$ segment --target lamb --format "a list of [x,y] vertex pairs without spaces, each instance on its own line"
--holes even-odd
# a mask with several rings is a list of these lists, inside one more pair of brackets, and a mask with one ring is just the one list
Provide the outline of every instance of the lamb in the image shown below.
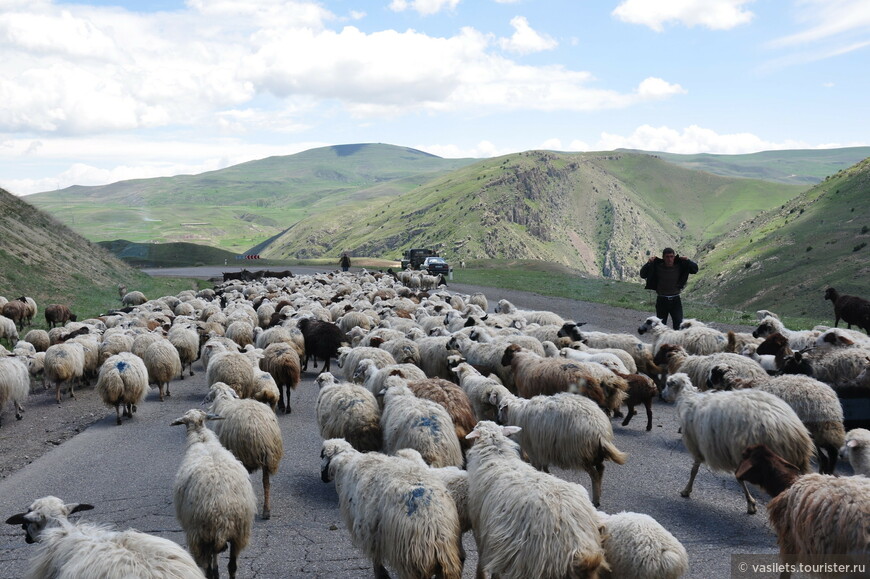
[[154,383],[158,387],[160,402],[164,401],[166,395],[170,397],[169,384],[173,378],[181,373],[181,362],[177,349],[167,340],[162,338],[146,348],[142,358],[148,371],[149,383]]
[[70,398],[75,398],[74,389],[74,383],[82,378],[84,371],[85,355],[83,345],[76,343],[64,343],[50,346],[46,351],[44,362],[44,373],[46,385],[55,384],[56,390],[56,402],[60,405],[61,397],[61,387],[66,383]]
[[22,403],[26,400],[30,390],[30,376],[27,365],[16,357],[0,357],[0,413],[9,400],[14,404],[16,420],[21,420],[24,409]]
[[47,322],[50,329],[57,325],[63,326],[69,321],[77,321],[77,316],[71,312],[68,306],[60,304],[52,304],[47,306],[46,306],[44,314]]
[[192,408],[170,425],[185,425],[187,442],[185,455],[176,474],[173,493],[176,516],[185,532],[188,547],[194,559],[210,579],[218,577],[218,555],[229,546],[228,572],[231,579],[235,579],[238,555],[248,544],[257,507],[256,497],[245,467],[219,441],[216,434],[204,426],[206,421],[220,418]]
[[137,409],[137,405],[144,401],[149,389],[148,372],[144,362],[138,357],[128,352],[123,352],[109,357],[101,366],[96,386],[96,390],[105,404],[110,407],[114,407],[116,411],[116,425],[122,425],[122,406],[124,416],[130,419]]
[[46,496],[35,500],[25,513],[16,514],[6,520],[7,524],[22,525],[28,543],[40,542],[38,552],[31,561],[26,577],[30,579],[99,577],[105,579],[126,579],[133,577],[144,579],[187,579],[202,578],[203,574],[189,553],[173,541],[134,530],[118,531],[108,526],[84,522],[70,523],[68,516],[77,512],[93,509],[93,505],[81,503],[64,504],[62,500],[53,496]]
[[278,387],[278,409],[283,410],[285,414],[292,412],[290,405],[290,392],[296,389],[302,376],[302,369],[300,368],[299,355],[293,345],[286,342],[278,342],[267,345],[263,353],[263,358],[260,362],[260,367],[271,375]]
[[839,451],[840,458],[848,460],[852,466],[854,473],[870,477],[870,431],[863,428],[855,428],[846,433],[844,443]]
[[318,357],[324,360],[323,372],[330,371],[330,360],[338,355],[339,347],[350,342],[344,332],[335,324],[309,318],[302,318],[297,325],[304,338],[305,353],[301,369],[303,371],[307,369],[308,359],[313,358],[315,369]]
[[653,518],[645,514],[625,511],[611,515],[598,511],[598,517],[603,526],[602,533],[605,557],[610,567],[609,573],[605,573],[603,577],[625,578],[630,577],[643,577],[647,579],[676,579],[684,575],[688,570],[689,563],[686,549],[675,537]]
[[139,291],[133,291],[125,294],[121,299],[124,306],[138,306],[142,305],[148,301],[144,294]]
[[261,469],[264,499],[261,519],[269,520],[271,516],[270,499],[270,477],[276,473],[284,452],[281,431],[275,413],[267,406],[255,400],[247,399],[242,401],[230,386],[220,381],[212,385],[205,401],[211,403],[210,410],[223,419],[215,422],[214,430],[223,446],[229,450],[243,464],[249,474]]
[[786,401],[799,417],[808,430],[814,442],[819,465],[819,472],[832,475],[835,469],[839,450],[845,440],[844,419],[842,407],[836,393],[830,386],[808,376],[788,374],[760,380],[749,380],[738,377],[727,364],[719,364],[712,368],[708,381],[717,389],[732,389],[753,388],[770,393]]
[[347,382],[337,382],[331,373],[321,373],[316,380],[319,390],[315,407],[315,411],[321,437],[325,440],[332,438],[344,438],[359,452],[380,451],[382,444],[382,438],[380,422],[381,411],[374,394],[362,386]]
[[[781,556],[790,560],[810,564],[819,563],[819,556],[836,555],[841,558],[836,562],[846,564],[847,572],[844,577],[866,577],[865,563],[870,552],[867,536],[868,523],[867,498],[870,494],[870,478],[862,476],[838,477],[812,473],[801,476],[802,470],[764,445],[754,445],[745,450],[742,461],[735,473],[738,479],[759,485],[773,497],[767,507],[769,520],[776,533]],[[849,574],[849,570],[861,567],[861,572]],[[827,573],[814,575],[828,578]]]
[[[654,381],[648,376],[641,374],[616,374],[621,378],[625,379],[628,385],[627,391],[627,395],[624,401],[627,407],[627,413],[621,425],[628,426],[632,417],[638,413],[634,407],[642,403],[646,410],[647,420],[646,431],[652,430],[652,400],[658,393],[658,389]],[[613,413],[615,418],[622,414],[618,411]]]
[[384,407],[381,417],[381,428],[383,435],[383,448],[385,453],[390,454],[401,448],[411,448],[417,450],[428,464],[435,467],[452,466],[462,466],[464,462],[460,446],[451,417],[442,406],[430,400],[417,398],[401,378],[393,376],[387,379]]
[[527,400],[509,394],[493,401],[499,408],[498,423],[521,428],[517,436],[517,441],[533,466],[547,473],[550,464],[567,469],[583,469],[589,474],[592,484],[592,502],[596,507],[600,505],[601,488],[605,459],[623,465],[628,457],[614,445],[612,426],[608,418],[592,401],[585,397],[567,393],[560,393],[550,396],[536,396]]
[[[801,472],[807,472],[814,447],[808,431],[788,404],[774,395],[753,389],[704,393],[699,393],[684,372],[669,377],[662,395],[667,402],[676,402],[684,444],[694,459],[688,484],[680,494],[686,499],[690,496],[695,478],[702,462],[706,462],[712,470],[734,472],[741,463],[743,449],[754,444],[766,444],[798,467]],[[756,513],[756,502],[743,481],[739,481],[747,502],[747,514]]]
[[581,393],[603,407],[606,402],[606,395],[597,378],[588,374],[576,363],[554,358],[545,358],[523,350],[517,346],[511,345],[504,349],[501,364],[512,367],[518,396],[529,398],[542,394],[554,394],[560,392]]
[[324,482],[335,481],[341,514],[353,542],[372,562],[376,578],[388,577],[385,565],[390,565],[402,577],[458,579],[462,576],[461,531],[457,509],[444,483],[416,460],[388,456],[374,452],[364,454],[357,451],[346,440],[336,438],[323,441],[321,477]]
[[853,324],[870,334],[870,301],[861,297],[843,294],[839,294],[835,288],[830,287],[825,290],[824,299],[831,301],[834,307],[835,323],[835,327],[837,327],[841,318],[847,325],[849,330]]
[[486,574],[507,578],[528,578],[553,579],[569,577],[596,577],[607,568],[596,513],[583,487],[539,471],[521,460],[518,445],[506,436],[518,431],[517,427],[501,427],[490,421],[481,421],[469,436],[476,441],[468,454],[469,513],[479,554],[478,578]]

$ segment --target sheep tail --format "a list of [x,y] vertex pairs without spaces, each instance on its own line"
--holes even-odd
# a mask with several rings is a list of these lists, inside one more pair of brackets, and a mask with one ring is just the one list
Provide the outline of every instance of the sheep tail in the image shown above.
[[599,439],[599,455],[602,460],[610,460],[615,463],[621,465],[625,463],[628,457],[626,453],[621,452],[610,440]]
[[736,333],[730,330],[727,333],[727,344],[724,352],[735,353],[737,349],[736,344]]
[[600,572],[609,570],[610,568],[604,558],[603,552],[600,549],[593,553],[586,551],[576,550],[573,554],[568,572],[565,576],[571,579],[579,579],[599,576]]

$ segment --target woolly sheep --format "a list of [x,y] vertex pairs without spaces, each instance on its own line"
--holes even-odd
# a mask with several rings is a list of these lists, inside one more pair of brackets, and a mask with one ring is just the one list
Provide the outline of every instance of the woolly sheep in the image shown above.
[[792,350],[799,351],[811,347],[821,332],[816,330],[794,331],[787,328],[784,325],[778,318],[769,316],[761,320],[756,328],[752,333],[753,337],[760,338],[765,338],[774,333],[779,333],[786,337],[789,342],[789,346]]
[[267,406],[250,399],[242,400],[230,386],[220,381],[211,386],[205,401],[211,403],[210,410],[222,419],[214,422],[214,430],[223,446],[229,450],[242,463],[249,473],[261,470],[264,497],[262,519],[267,520],[271,518],[270,497],[270,477],[276,473],[284,452],[280,427],[274,412]]
[[[627,413],[621,425],[628,426],[632,417],[637,414],[635,407],[640,404],[644,405],[646,411],[647,419],[646,431],[652,430],[652,400],[658,393],[658,389],[654,381],[648,376],[641,374],[616,374],[621,378],[625,379],[628,385],[627,391],[627,395],[624,401],[627,407]],[[621,412],[618,410],[612,414],[616,417],[621,416]]]
[[251,399],[262,403],[266,405],[274,411],[277,410],[281,395],[277,384],[270,373],[254,368],[254,380],[251,395]]
[[134,354],[144,359],[145,352],[150,345],[164,339],[161,333],[148,332],[135,335],[130,351]]
[[559,579],[567,577],[595,577],[607,568],[597,516],[585,489],[581,486],[538,471],[521,460],[518,445],[506,436],[519,430],[515,427],[500,427],[491,421],[481,421],[469,435],[475,442],[468,454],[469,512],[479,555],[478,577],[485,573],[507,579],[535,578],[546,579]]
[[5,303],[0,309],[2,316],[12,320],[18,330],[23,330],[27,317],[27,306],[25,302],[16,299]]
[[187,545],[197,564],[205,570],[207,577],[218,577],[218,555],[229,546],[228,572],[231,579],[235,579],[238,554],[247,546],[257,508],[256,497],[245,467],[219,441],[216,434],[205,427],[205,421],[220,418],[197,409],[191,409],[170,424],[186,426],[186,451],[175,477],[173,494],[176,516],[185,532]]
[[408,386],[415,396],[433,401],[442,406],[449,414],[454,425],[456,434],[464,453],[471,444],[465,437],[473,428],[477,420],[469,399],[465,392],[455,383],[439,378],[425,378],[421,380],[408,380]]
[[131,352],[134,340],[133,337],[124,333],[116,332],[104,336],[99,346],[99,361],[101,365],[109,358],[114,355],[123,352]]
[[361,384],[374,395],[378,396],[385,387],[385,382],[388,377],[392,375],[398,376],[406,380],[421,380],[426,379],[426,374],[416,366],[412,364],[389,364],[379,368],[376,361],[371,359],[363,359],[359,361],[353,377],[353,382]]
[[852,466],[854,473],[870,477],[870,431],[863,428],[855,428],[846,433],[844,443],[839,451],[840,458],[848,460]]
[[662,344],[671,344],[683,346],[689,354],[702,355],[725,351],[728,342],[726,334],[712,328],[702,325],[693,325],[685,329],[671,330],[656,315],[647,318],[637,331],[642,335],[649,331],[653,337],[653,354],[657,353]]
[[654,358],[655,363],[666,369],[668,374],[674,374],[678,372],[688,375],[693,385],[701,391],[707,390],[708,386],[707,379],[713,366],[720,364],[728,364],[735,375],[748,379],[761,380],[767,378],[767,372],[753,359],[733,353],[721,352],[709,355],[689,355],[683,346],[672,344],[663,344]]
[[844,443],[845,437],[843,409],[837,395],[830,386],[808,376],[789,374],[757,380],[749,380],[738,377],[726,363],[714,366],[710,373],[709,382],[717,388],[732,389],[753,388],[773,394],[788,403],[807,428],[814,442],[819,465],[819,473],[832,474],[835,470],[839,449]]
[[200,338],[198,333],[190,325],[182,324],[176,324],[171,327],[167,335],[169,342],[175,347],[178,352],[181,365],[180,379],[184,379],[184,367],[188,368],[190,377],[194,375],[193,364],[200,356]]
[[8,401],[14,404],[16,420],[22,420],[23,404],[29,394],[30,388],[30,376],[27,366],[22,361],[15,357],[0,357],[0,413]]
[[13,320],[5,316],[0,315],[0,338],[5,338],[10,345],[13,344],[19,340],[19,334],[17,326]]
[[138,357],[128,352],[122,352],[109,357],[101,366],[96,386],[96,390],[102,400],[107,406],[116,408],[116,425],[122,425],[122,409],[124,417],[131,418],[137,409],[137,405],[144,401],[149,390],[148,381],[148,372],[144,362]]
[[143,293],[139,291],[133,291],[125,294],[121,299],[123,305],[128,306],[139,306],[147,302],[147,299]]
[[[776,533],[781,556],[792,562],[818,564],[820,556],[838,555],[838,562],[846,565],[866,563],[870,551],[867,535],[868,521],[867,498],[870,494],[870,478],[859,476],[838,477],[812,473],[801,476],[801,470],[762,444],[746,449],[736,473],[737,479],[760,485],[773,497],[767,507],[769,520]],[[867,576],[865,566],[860,565],[862,571],[849,574],[849,570],[841,576],[858,578]],[[814,575],[829,578],[828,572]]]
[[177,349],[166,339],[162,338],[147,347],[142,357],[148,372],[149,383],[155,383],[158,389],[160,401],[164,401],[165,396],[170,396],[169,385],[172,380],[181,373],[181,362]]
[[498,396],[511,393],[501,383],[490,377],[484,376],[468,363],[462,362],[453,367],[453,371],[459,380],[459,384],[468,397],[477,420],[484,420],[497,421],[498,411],[497,405],[493,403],[493,392],[497,392]]
[[322,446],[321,478],[325,482],[335,481],[341,515],[350,534],[352,543],[372,561],[376,578],[388,577],[385,565],[392,566],[400,577],[440,577],[444,579],[458,579],[462,576],[461,531],[456,507],[443,482],[417,461],[373,452],[361,454],[342,438],[325,440]]
[[599,520],[603,525],[602,534],[605,557],[610,567],[609,573],[605,572],[602,577],[624,578],[639,577],[646,579],[676,579],[683,576],[688,570],[689,564],[687,550],[672,534],[653,518],[646,514],[624,511],[611,515],[598,511]]
[[594,349],[620,349],[631,355],[635,362],[636,371],[646,374],[655,379],[660,372],[659,368],[654,364],[651,347],[632,335],[620,333],[580,331],[581,324],[566,322],[558,332],[559,337],[565,337],[574,342],[580,342]]
[[38,308],[36,303],[34,299],[28,296],[23,296],[18,298],[18,300],[23,302],[26,308],[25,311],[25,322],[27,325],[31,325],[35,316],[36,316],[38,312]]
[[343,370],[345,381],[353,381],[358,366],[361,360],[366,359],[372,360],[378,368],[396,364],[395,359],[387,352],[378,348],[368,347],[364,347],[350,348],[345,346],[338,349],[337,364]]
[[803,358],[811,365],[813,377],[831,385],[836,389],[841,386],[845,386],[856,379],[866,368],[870,367],[870,351],[863,348],[835,348],[828,350],[818,348],[807,353]]
[[75,399],[74,384],[83,377],[85,357],[83,345],[76,343],[64,343],[50,346],[46,351],[44,362],[44,373],[46,385],[54,384],[56,388],[56,402],[60,405],[61,397],[61,387],[67,384],[69,396]]
[[142,579],[193,579],[204,577],[190,554],[173,541],[134,530],[118,531],[108,526],[84,522],[70,523],[68,516],[77,512],[93,509],[93,505],[80,503],[64,504],[62,500],[53,496],[46,496],[34,501],[25,513],[16,514],[6,520],[7,524],[21,525],[26,533],[26,543],[39,543],[38,551],[30,563],[26,579],[99,577],[103,579],[127,579],[131,577]]
[[[688,484],[680,494],[685,498],[689,497],[700,465],[705,461],[712,470],[734,472],[741,463],[743,450],[754,444],[766,444],[800,468],[801,472],[807,472],[814,447],[808,431],[788,404],[774,395],[754,389],[716,392],[698,392],[685,373],[678,373],[669,377],[662,395],[666,401],[676,403],[684,443],[694,460]],[[747,502],[747,513],[756,513],[756,502],[743,481],[739,481]]]
[[837,327],[841,318],[847,325],[850,330],[853,324],[864,330],[870,335],[870,301],[861,297],[844,294],[839,294],[835,288],[830,287],[825,290],[824,299],[831,301],[834,307],[835,321],[835,327]]
[[337,382],[332,373],[321,373],[316,380],[319,390],[315,406],[315,413],[321,437],[325,440],[332,438],[345,438],[358,452],[380,451],[382,444],[380,420],[381,412],[374,394],[361,385],[345,382]]
[[272,376],[277,386],[279,395],[277,408],[285,413],[291,412],[290,399],[291,391],[297,387],[301,377],[300,359],[296,349],[293,345],[285,342],[277,342],[268,345],[264,351],[264,356],[260,363],[260,367]]
[[225,334],[226,337],[234,341],[241,348],[254,343],[254,326],[246,319],[233,321],[227,328]]
[[[459,351],[467,362],[486,373],[495,373],[508,389],[512,389],[515,385],[514,371],[510,366],[501,363],[507,343],[500,341],[495,341],[487,343],[474,342],[469,336],[461,333],[455,333],[445,344],[446,349]],[[543,356],[542,348],[538,355]]]
[[71,312],[68,306],[60,304],[52,304],[45,307],[44,315],[49,328],[52,328],[56,325],[63,325],[70,321],[76,321],[77,319],[76,315]]
[[410,448],[417,450],[428,464],[435,467],[450,466],[462,466],[464,461],[453,423],[447,411],[438,403],[416,397],[401,378],[393,376],[388,378],[385,384],[384,407],[381,416],[381,428],[383,436],[383,449],[386,454],[393,454],[397,449]]
[[608,460],[623,465],[628,457],[614,445],[612,426],[609,420],[592,401],[585,397],[567,393],[560,393],[549,396],[536,396],[527,400],[509,394],[493,401],[499,408],[499,423],[522,428],[515,438],[533,466],[547,473],[551,464],[564,469],[582,469],[589,474],[592,484],[592,502],[597,507],[600,503],[602,478],[605,466],[603,461]]
[[504,348],[501,363],[512,367],[517,393],[520,397],[529,398],[537,395],[564,392],[581,393],[603,407],[606,402],[606,395],[597,378],[587,373],[576,363],[557,358],[545,358],[524,350],[514,345]]
[[448,363],[448,358],[452,352],[447,346],[450,336],[434,336],[421,338],[414,340],[417,346],[420,354],[420,359],[419,366],[428,377],[437,377],[445,379],[452,380],[454,376]]
[[49,336],[47,331],[39,329],[32,329],[24,336],[24,340],[34,345],[37,352],[45,352],[51,344]]
[[323,371],[329,371],[331,358],[336,357],[343,343],[349,343],[346,335],[337,325],[327,322],[304,317],[296,324],[304,338],[305,353],[301,369],[306,371],[309,358],[313,359],[315,369],[318,357],[324,361]]

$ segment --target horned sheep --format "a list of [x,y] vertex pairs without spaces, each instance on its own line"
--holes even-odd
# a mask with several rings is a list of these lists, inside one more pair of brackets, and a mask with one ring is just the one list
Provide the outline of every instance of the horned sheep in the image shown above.
[[93,505],[81,503],[64,504],[62,500],[53,496],[46,496],[34,501],[25,513],[16,514],[6,520],[7,524],[21,525],[26,533],[26,543],[39,543],[39,549],[31,561],[25,577],[29,579],[86,577],[100,577],[106,579],[126,579],[134,576],[141,579],[189,579],[202,578],[203,574],[189,553],[173,541],[134,530],[118,531],[108,526],[84,522],[71,523],[68,519],[69,515],[94,508]]
[[334,480],[339,499],[340,512],[354,544],[372,561],[376,577],[387,577],[386,564],[395,569],[400,577],[440,577],[444,579],[458,579],[462,576],[461,529],[456,506],[443,482],[417,461],[373,452],[360,454],[345,439],[335,438],[324,441],[322,447],[321,479],[327,483]]
[[[806,428],[788,404],[772,394],[752,389],[716,392],[698,392],[685,373],[677,373],[669,377],[662,395],[666,401],[676,403],[684,443],[694,460],[687,486],[680,494],[685,498],[689,498],[700,465],[705,462],[714,471],[734,472],[741,463],[743,450],[754,444],[766,444],[799,468],[801,472],[808,472],[810,458],[814,451],[813,443]],[[739,481],[747,502],[747,513],[756,513],[756,502],[743,481]]]
[[519,446],[506,436],[519,431],[517,427],[501,427],[490,421],[481,421],[468,436],[475,442],[468,454],[469,513],[478,550],[478,576],[488,573],[493,576],[552,579],[568,577],[595,577],[607,568],[596,512],[584,487],[539,471],[521,459]]
[[116,411],[116,425],[122,425],[122,409],[124,417],[131,418],[137,409],[137,405],[144,401],[149,389],[148,372],[144,362],[139,357],[127,352],[122,352],[109,357],[101,366],[96,386],[96,390],[105,404],[110,407],[114,407]]
[[250,399],[242,400],[230,386],[220,381],[211,386],[205,401],[211,403],[210,410],[222,419],[214,422],[214,430],[223,446],[232,452],[250,473],[261,469],[264,498],[262,520],[268,520],[271,516],[270,500],[271,478],[276,473],[284,452],[281,430],[274,412],[267,406],[255,400]]
[[231,452],[222,446],[216,434],[205,427],[205,421],[220,418],[197,409],[191,409],[170,424],[186,426],[186,451],[175,477],[173,494],[176,516],[185,532],[188,547],[196,562],[210,578],[218,576],[218,555],[229,546],[229,578],[235,579],[238,555],[248,544],[257,507],[256,497],[245,467]]

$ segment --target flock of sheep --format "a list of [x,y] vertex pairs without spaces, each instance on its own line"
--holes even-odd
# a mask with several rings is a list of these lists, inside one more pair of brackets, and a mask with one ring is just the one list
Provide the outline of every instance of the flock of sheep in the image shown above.
[[[315,412],[322,439],[321,479],[335,484],[341,514],[354,545],[372,561],[375,577],[388,577],[387,567],[406,578],[461,578],[464,561],[462,533],[472,532],[478,551],[478,576],[507,578],[630,577],[681,577],[690,567],[686,549],[666,528],[644,513],[598,511],[606,462],[631,466],[631,458],[617,447],[611,419],[622,415],[625,428],[641,403],[647,411],[646,432],[652,428],[652,401],[657,397],[676,403],[683,440],[693,462],[690,479],[681,496],[689,497],[699,466],[736,474],[751,514],[757,509],[746,482],[757,484],[776,497],[767,509],[783,553],[808,558],[819,555],[870,556],[870,431],[859,428],[846,432],[840,398],[870,392],[870,339],[855,330],[832,328],[792,332],[767,311],[753,334],[723,333],[694,319],[673,331],[652,316],[637,331],[652,336],[651,345],[632,335],[592,332],[549,311],[520,310],[504,299],[491,309],[484,294],[463,295],[405,286],[399,275],[362,272],[226,281],[215,288],[149,300],[138,292],[124,293],[124,310],[80,322],[64,306],[45,307],[49,331],[31,329],[20,341],[18,334],[36,315],[36,304],[24,297],[0,304],[18,317],[0,317],[0,331],[11,349],[0,360],[0,411],[11,401],[18,417],[35,378],[54,389],[58,405],[80,384],[94,380],[100,398],[117,412],[117,424],[132,418],[153,384],[164,401],[172,382],[193,374],[192,363],[202,361],[209,390],[203,394],[208,410],[191,409],[172,423],[186,427],[187,447],[173,489],[176,516],[186,534],[187,551],[167,539],[67,519],[69,515],[92,507],[45,496],[6,522],[24,526],[27,542],[41,543],[29,569],[29,577],[219,577],[219,554],[228,549],[228,575],[235,578],[239,553],[249,544],[254,517],[271,518],[270,484],[284,453],[277,413],[292,413],[290,398],[307,366],[323,363]],[[587,472],[593,492],[549,473],[550,466]],[[259,510],[249,472],[262,473],[263,503]],[[832,476],[839,456],[850,461],[854,476]],[[813,460],[821,474],[810,474]],[[332,359],[341,371],[329,372]]]

